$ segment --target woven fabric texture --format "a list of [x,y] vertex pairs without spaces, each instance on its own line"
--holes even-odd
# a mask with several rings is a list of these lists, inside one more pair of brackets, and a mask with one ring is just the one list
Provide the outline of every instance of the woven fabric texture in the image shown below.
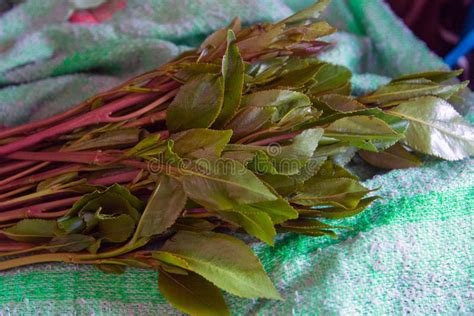
[[[474,184],[474,165],[471,159],[458,162],[444,162],[432,159],[420,168],[394,171],[373,176],[364,182],[370,188],[380,188],[378,194],[384,197],[358,216],[340,222],[354,229],[340,232],[338,240],[287,235],[279,237],[274,248],[261,244],[252,245],[286,301],[248,300],[225,295],[234,315],[349,315],[416,314],[472,315],[474,311],[473,224]],[[11,9],[7,2],[0,0],[0,27],[0,125],[11,125],[51,115],[68,107],[135,74],[157,67],[188,47],[196,45],[211,31],[228,23],[237,14],[247,23],[278,20],[310,4],[308,0],[128,0],[128,7],[100,25],[72,25],[66,20],[74,8],[71,2],[61,0],[23,1]],[[157,290],[157,276],[155,272],[131,269],[122,275],[107,275],[91,267],[60,264],[43,264],[0,273],[0,315],[174,315],[179,313],[168,305]],[[341,30],[330,38],[337,44],[322,56],[324,60],[345,65],[353,71],[354,94],[372,90],[392,77],[405,73],[447,67],[425,45],[414,37],[380,0],[334,0],[324,17]],[[466,94],[466,102],[455,106],[473,122],[472,96]]]

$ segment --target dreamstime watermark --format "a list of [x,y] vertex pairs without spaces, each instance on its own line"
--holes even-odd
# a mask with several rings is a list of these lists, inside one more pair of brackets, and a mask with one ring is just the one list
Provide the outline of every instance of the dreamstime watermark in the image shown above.
[[[242,176],[248,173],[250,168],[255,174],[270,174],[274,173],[287,175],[300,174],[312,175],[320,169],[325,159],[320,157],[312,157],[308,159],[295,152],[286,152],[284,148],[277,143],[273,143],[261,148],[256,147],[244,150],[227,151],[222,157],[213,159],[205,158],[184,158],[162,157],[153,159],[148,162],[148,171],[152,174],[168,173],[191,174],[196,172],[201,174],[208,175],[217,174],[221,176]],[[318,172],[325,172],[323,169]]]

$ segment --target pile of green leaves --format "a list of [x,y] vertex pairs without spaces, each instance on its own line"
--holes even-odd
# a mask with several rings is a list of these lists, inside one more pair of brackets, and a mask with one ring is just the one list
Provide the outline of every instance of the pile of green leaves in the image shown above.
[[346,228],[331,225],[331,220],[356,215],[378,198],[344,167],[356,154],[371,165],[386,169],[415,167],[421,164],[420,155],[425,154],[449,160],[463,159],[474,153],[474,130],[451,106],[450,101],[457,99],[467,83],[452,83],[458,72],[437,71],[403,76],[367,95],[351,97],[351,73],[347,68],[318,60],[317,53],[330,45],[320,39],[336,30],[317,18],[328,2],[324,0],[276,24],[261,24],[241,29],[239,20],[209,36],[200,47],[153,71],[134,78],[114,89],[96,96],[68,111],[45,120],[0,130],[0,258],[0,270],[44,262],[64,262],[93,265],[106,272],[121,273],[128,267],[159,271],[159,290],[174,307],[191,314],[229,314],[220,289],[241,297],[281,299],[258,259],[240,238],[244,233],[273,246],[277,233],[296,233],[311,236],[336,236],[337,230]]

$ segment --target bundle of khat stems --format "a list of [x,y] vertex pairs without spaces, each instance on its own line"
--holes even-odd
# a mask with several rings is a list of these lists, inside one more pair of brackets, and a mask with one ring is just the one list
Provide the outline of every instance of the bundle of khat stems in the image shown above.
[[385,169],[417,167],[422,153],[453,161],[462,159],[474,153],[474,130],[449,104],[467,84],[452,81],[460,72],[435,71],[408,75],[396,79],[368,95],[351,97],[351,72],[344,67],[317,60],[317,55],[330,44],[319,39],[334,32],[334,28],[317,18],[329,1],[324,0],[276,24],[258,24],[242,30],[239,19],[208,37],[198,49],[186,53],[158,69],[134,78],[111,90],[95,96],[65,112],[47,119],[0,130],[0,270],[43,262],[62,262],[93,265],[106,272],[121,273],[128,267],[157,270],[159,291],[174,307],[191,314],[229,314],[220,289],[241,297],[282,299],[251,248],[238,238],[247,234],[272,246],[277,233],[296,233],[311,236],[336,236],[337,227],[331,225],[331,220],[356,215],[378,198],[344,167],[356,154],[371,165]]

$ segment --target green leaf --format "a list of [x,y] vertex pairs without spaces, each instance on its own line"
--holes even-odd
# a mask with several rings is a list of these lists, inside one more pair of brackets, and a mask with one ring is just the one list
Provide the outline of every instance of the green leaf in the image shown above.
[[173,226],[175,228],[179,230],[189,230],[198,232],[207,231],[211,231],[215,229],[218,225],[217,223],[213,223],[207,220],[200,218],[184,218],[180,217]]
[[214,124],[217,127],[222,127],[231,119],[239,107],[244,83],[244,64],[237,46],[235,43],[235,36],[232,30],[229,30],[227,37],[227,49],[222,61],[222,75],[224,79],[224,97],[222,106],[222,110]]
[[161,175],[154,191],[150,197],[141,218],[135,234],[140,237],[149,237],[163,233],[167,229],[174,223],[184,208],[187,198],[179,181],[167,175]]
[[314,206],[325,205],[330,205],[347,209],[353,209],[358,205],[360,200],[370,191],[359,183],[358,181],[348,178],[341,178],[329,179],[322,181],[317,178],[313,178],[305,182],[303,189],[295,196],[291,198],[290,202],[300,205]]
[[223,28],[220,29],[209,35],[202,43],[199,50],[200,52],[205,50],[210,49],[216,48],[220,46],[225,42],[228,31],[230,29],[234,31],[234,33],[240,31],[241,26],[241,22],[239,18],[235,17],[227,27]]
[[5,235],[10,239],[21,242],[42,242],[50,240],[54,235],[56,228],[57,228],[56,221],[52,220],[34,219],[23,219],[17,223],[13,226],[3,229],[2,232]]
[[231,129],[233,132],[233,139],[237,139],[241,137],[252,133],[262,128],[271,124],[272,119],[277,111],[276,107],[260,107],[248,106],[239,110],[230,122],[226,125],[225,129]]
[[37,185],[37,192],[43,191],[58,185],[64,184],[69,182],[73,180],[78,177],[78,172],[71,172],[69,173],[68,173],[49,178],[42,181]]
[[390,106],[394,105],[409,99],[425,96],[436,96],[447,99],[467,86],[468,82],[463,82],[458,84],[448,85],[442,85],[430,82],[418,82],[403,81],[401,82],[394,82],[382,87],[370,95],[361,97],[358,100],[363,103],[368,104],[374,104]]
[[323,132],[323,128],[308,129],[293,138],[290,144],[283,146],[276,144],[272,144],[268,146],[259,146],[235,144],[228,145],[226,150],[236,153],[243,153],[247,152],[254,153],[254,156],[241,155],[238,159],[248,159],[248,167],[252,170],[263,173],[293,175],[299,173],[302,167],[306,165],[308,161],[313,155]]
[[137,128],[121,128],[119,129],[111,130],[100,134],[95,136],[91,135],[87,135],[81,139],[73,143],[66,147],[66,151],[78,151],[94,149],[104,149],[113,147],[114,148],[121,146],[135,144],[139,141],[141,131]]
[[358,152],[361,157],[371,165],[379,168],[386,169],[402,169],[406,168],[419,167],[422,163],[420,159],[406,150],[403,146],[398,143],[381,152],[371,152],[362,150]]
[[207,74],[217,74],[221,71],[221,67],[219,65],[199,62],[200,63],[182,63],[177,65],[178,69],[174,76],[178,80],[185,82],[196,76]]
[[270,158],[265,151],[261,150],[257,150],[250,160],[247,162],[246,167],[256,173],[278,174],[278,171],[274,166]]
[[178,155],[183,158],[217,158],[221,156],[221,153],[232,137],[232,130],[216,130],[204,129],[198,128],[200,129],[190,129],[171,136],[174,141],[173,149],[176,153]]
[[160,136],[159,134],[157,135],[151,135],[143,139],[136,145],[134,147],[127,151],[126,155],[129,156],[137,156],[139,157],[143,155],[150,155],[151,151],[156,151],[157,148],[163,148],[159,153],[160,153],[165,149],[161,146],[166,142],[162,140],[160,140]]
[[271,88],[286,88],[301,89],[306,84],[312,80],[315,75],[320,69],[324,65],[318,62],[310,62],[306,67],[288,71],[283,73],[280,77],[268,84],[266,87]]
[[218,116],[221,111],[224,93],[222,82],[222,78],[214,75],[207,74],[194,77],[180,88],[177,95],[169,106],[167,112],[166,122],[170,132],[177,132],[193,128],[207,128],[211,126]]
[[244,214],[255,214],[264,213],[268,215],[274,224],[278,224],[290,219],[294,219],[298,217],[298,213],[288,202],[288,201],[280,197],[277,199],[272,201],[268,201],[249,204],[243,204],[235,205],[233,208],[234,211]]
[[280,119],[276,125],[271,127],[271,130],[280,132],[284,131],[295,130],[299,130],[302,125],[310,124],[312,122],[316,122],[322,113],[311,106],[300,106],[290,110]]
[[364,110],[366,109],[366,106],[351,97],[342,95],[334,94],[327,94],[320,97],[316,100],[316,105],[323,110],[325,114],[328,113],[332,113],[336,112],[343,113]]
[[343,66],[324,63],[320,68],[313,78],[316,81],[312,85],[308,87],[308,93],[313,97],[317,97],[326,94],[342,94],[346,95],[350,94],[351,90],[350,81],[352,74],[350,70]]
[[158,283],[160,292],[168,301],[174,307],[185,313],[192,315],[230,315],[230,314],[220,290],[215,286],[199,275],[191,272],[187,275],[178,275],[161,271],[159,275]]
[[306,165],[307,161],[311,158],[318,145],[320,139],[323,133],[323,128],[314,128],[312,129],[307,129],[300,134],[294,137],[290,145],[278,147],[277,150],[272,150],[272,146],[268,146],[266,150],[279,174],[293,175],[299,173],[302,167]]
[[[250,106],[257,107],[282,107],[287,109],[295,107],[306,106],[311,104],[310,100],[305,94],[298,92],[287,90],[278,90],[265,90],[256,92],[251,94],[245,95],[242,98],[241,106],[244,107]],[[282,111],[286,113],[288,111]]]
[[436,71],[432,71],[416,73],[411,74],[403,75],[392,80],[392,82],[404,81],[409,80],[418,79],[422,79],[422,78],[430,80],[434,82],[442,82],[452,78],[454,78],[458,76],[463,73],[463,69],[457,69],[459,70],[450,71],[442,70]]
[[190,198],[201,205],[212,210],[225,210],[232,209],[235,204],[246,204],[274,200],[278,198],[259,180],[257,176],[247,169],[240,163],[236,161],[228,159],[220,159],[216,161],[199,161],[194,170],[189,170],[183,171],[182,182],[184,190],[188,196]]
[[261,264],[258,259],[247,245],[241,241],[233,237],[222,234],[208,232],[202,233],[196,233],[188,231],[180,231],[168,241],[165,244],[160,250],[161,253],[170,253],[183,259],[187,264],[181,268],[188,269],[202,276],[222,289],[230,293],[241,297],[252,298],[259,297],[273,299],[281,299],[281,297],[266,274]]
[[273,223],[271,219],[266,213],[257,211],[258,212],[243,212],[239,210],[239,212],[233,212],[229,211],[225,212],[219,212],[220,216],[225,220],[232,223],[245,229],[248,234],[256,237],[262,241],[272,246],[273,246],[276,233]]
[[441,99],[434,97],[425,97],[405,102],[389,110],[389,113],[400,117],[409,121],[410,124],[406,133],[406,137],[403,142],[408,146],[418,151],[423,153],[440,157],[447,160],[459,160],[470,156],[474,154],[474,128],[460,116],[449,103]]
[[267,183],[275,190],[280,194],[284,196],[288,196],[296,192],[300,189],[304,182],[316,174],[326,159],[326,157],[313,157],[309,159],[304,167],[302,167],[299,173],[294,175],[267,174],[260,175],[260,178],[266,183]]
[[349,142],[350,144],[359,148],[371,151],[378,151],[389,147],[404,137],[404,135],[391,128],[385,121],[373,116],[352,116],[348,117],[342,118],[330,124],[325,130],[324,136],[332,137],[342,141]]
[[315,179],[323,180],[324,179],[348,178],[356,180],[358,180],[357,176],[351,173],[346,169],[335,163],[329,159],[326,159],[322,165],[319,169],[316,175],[312,178],[316,181]]
[[83,219],[76,216],[72,217],[68,216],[63,216],[65,217],[62,217],[57,220],[57,224],[58,228],[62,230],[65,234],[72,234],[82,232],[86,228],[86,224]]
[[105,191],[96,191],[92,193],[84,195],[80,200],[75,203],[65,217],[70,217],[78,214],[82,214],[87,212],[91,212],[95,213],[99,208],[102,208],[102,214],[129,214],[136,222],[140,217],[140,212],[144,207],[144,203],[132,194],[125,188],[118,184],[114,184],[106,189]]
[[[168,139],[165,144],[164,143],[161,147],[163,148],[158,148],[155,150],[150,151],[152,152],[147,152],[147,154],[153,153],[153,157],[150,156],[152,162],[157,162],[161,164],[166,164],[174,166],[178,165],[179,166],[182,161],[181,157],[174,151],[174,140],[172,139]],[[142,155],[142,158],[146,159],[146,157]]]
[[49,243],[48,249],[53,252],[60,251],[60,252],[64,251],[69,252],[78,252],[86,249],[90,246],[95,242],[94,238],[90,236],[78,234],[72,234],[70,235],[64,235],[53,238]]
[[292,232],[312,236],[319,236],[328,235],[334,238],[338,236],[330,229],[339,227],[333,227],[322,222],[318,220],[312,219],[296,219],[298,220],[293,220],[281,224],[281,230],[285,232]]
[[126,241],[133,233],[135,228],[135,222],[130,216],[125,214],[120,214],[122,215],[112,217],[102,218],[98,221],[98,225],[97,234],[101,239],[114,243],[118,243]]
[[123,274],[125,271],[126,270],[126,266],[122,265],[112,264],[106,264],[100,263],[102,264],[96,264],[95,267],[105,273],[112,274]]
[[291,25],[298,25],[303,24],[308,21],[312,21],[316,19],[320,16],[321,12],[324,11],[331,1],[332,0],[320,0],[307,8],[298,12],[291,16],[278,23],[285,24],[288,26]]
[[248,83],[255,84],[264,84],[269,82],[275,79],[279,73],[280,73],[286,59],[287,58],[282,58],[278,57],[280,58],[275,58],[255,61],[251,64],[247,70],[247,75],[251,77],[250,82]]
[[310,210],[308,209],[302,210],[298,210],[300,217],[304,218],[309,217],[315,217],[331,219],[340,219],[349,217],[354,216],[358,214],[367,208],[371,203],[380,198],[376,196],[361,199],[355,208],[349,209],[344,208],[340,207],[327,207],[314,209]]

